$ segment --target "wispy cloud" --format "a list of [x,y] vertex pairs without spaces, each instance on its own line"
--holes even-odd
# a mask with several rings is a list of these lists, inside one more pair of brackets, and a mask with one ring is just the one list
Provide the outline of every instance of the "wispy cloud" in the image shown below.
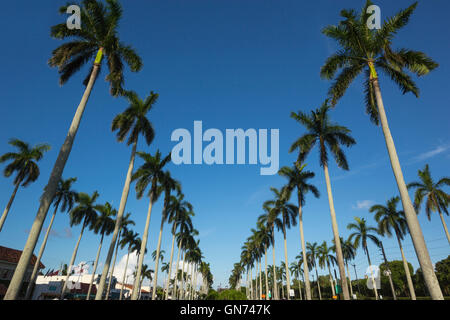
[[358,200],[356,203],[356,205],[353,205],[352,208],[357,210],[361,210],[365,209],[366,210],[370,208],[375,202],[371,200]]
[[66,227],[62,232],[60,232],[56,230],[52,229],[50,232],[50,236],[58,238],[72,238],[72,232],[70,228]]
[[436,156],[445,152],[450,149],[450,144],[445,144],[447,145],[440,145],[431,150],[422,153],[412,158],[409,163],[414,163],[422,161]]

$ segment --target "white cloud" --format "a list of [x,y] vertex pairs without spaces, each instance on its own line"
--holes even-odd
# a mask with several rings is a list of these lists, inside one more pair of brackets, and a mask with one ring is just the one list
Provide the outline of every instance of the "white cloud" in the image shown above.
[[445,152],[450,149],[450,145],[440,145],[431,150],[420,154],[411,159],[411,163],[422,161],[428,159]]
[[370,208],[375,202],[371,200],[358,200],[356,203],[356,205],[353,205],[352,208],[357,210],[361,210],[365,209],[366,210]]

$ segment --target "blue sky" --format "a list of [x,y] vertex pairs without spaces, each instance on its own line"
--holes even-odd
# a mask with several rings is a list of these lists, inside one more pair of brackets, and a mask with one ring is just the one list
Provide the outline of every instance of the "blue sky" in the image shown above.
[[[122,41],[133,46],[144,60],[144,68],[139,74],[126,73],[126,88],[136,90],[143,98],[152,90],[160,94],[160,99],[149,115],[156,131],[156,137],[150,148],[140,144],[139,149],[150,153],[158,149],[167,154],[175,144],[169,140],[173,130],[184,127],[192,132],[194,120],[202,120],[204,128],[232,129],[237,128],[280,129],[280,165],[290,165],[296,158],[287,152],[291,144],[304,130],[288,116],[291,111],[307,111],[321,105],[330,83],[319,78],[320,67],[337,46],[320,33],[322,27],[339,22],[339,11],[343,8],[360,8],[365,1],[194,1],[140,1],[126,2],[120,32]],[[2,109],[0,139],[0,154],[11,151],[7,141],[14,136],[32,144],[46,142],[53,146],[40,163],[41,175],[37,182],[19,191],[0,237],[0,245],[22,250],[38,207],[38,201],[83,91],[82,81],[87,73],[87,68],[60,88],[57,71],[46,64],[52,50],[63,42],[49,38],[49,27],[65,20],[66,16],[57,14],[61,1],[42,2],[16,1],[3,4],[0,15],[2,46],[0,63],[3,75],[0,79]],[[434,177],[439,178],[447,174],[450,155],[448,76],[450,44],[441,34],[448,30],[447,20],[450,4],[446,1],[421,1],[409,25],[398,34],[394,45],[424,51],[441,65],[429,75],[416,81],[422,93],[418,100],[412,94],[404,95],[385,77],[380,79],[385,106],[406,181],[417,180],[417,170],[429,163]],[[240,249],[262,211],[262,203],[271,197],[269,187],[281,187],[285,180],[277,176],[260,176],[259,165],[171,165],[167,167],[182,184],[186,199],[194,205],[196,215],[193,221],[200,234],[200,242],[206,261],[210,262],[216,285],[226,285],[233,264],[239,260]],[[331,163],[330,173],[340,234],[346,238],[349,234],[346,226],[355,216],[364,217],[374,226],[374,221],[367,209],[368,204],[383,203],[397,192],[381,129],[371,124],[364,111],[362,86],[359,78],[349,89],[331,115],[334,120],[350,128],[358,144],[346,151],[351,171],[344,172]],[[90,193],[98,189],[101,203],[108,201],[118,208],[131,148],[117,142],[110,128],[112,118],[127,106],[125,99],[110,97],[103,73],[95,85],[63,177],[77,177],[76,190]],[[319,166],[317,153],[313,152],[307,160],[308,168],[316,173],[313,183],[321,190],[321,199],[308,198],[304,211],[305,239],[310,242],[331,241],[332,233],[323,172]],[[55,233],[50,240],[42,261],[47,267],[58,268],[61,262],[68,263],[80,226],[69,229],[68,214],[58,214],[54,227]],[[418,215],[434,263],[449,255],[449,247],[437,214],[429,222],[423,211]],[[137,223],[135,231],[143,233],[148,200],[136,200],[134,188],[130,193],[126,209]],[[94,259],[99,237],[88,231],[81,242],[77,262]],[[413,2],[412,1],[376,1],[383,19]],[[159,201],[154,207],[149,238],[150,253],[156,248],[161,208]],[[288,231],[288,260],[293,261],[300,249],[298,226]],[[13,189],[12,179],[0,178],[0,206],[5,206]],[[384,239],[388,259],[401,259],[395,239]],[[416,269],[418,264],[409,236],[405,242],[406,256]],[[277,265],[284,259],[281,233],[277,233],[276,256]],[[360,249],[356,261],[360,278],[368,264]],[[170,236],[167,227],[162,241],[167,261],[170,250]],[[379,252],[371,244],[369,248],[373,261],[380,262]],[[106,247],[101,256],[102,262],[106,255]]]

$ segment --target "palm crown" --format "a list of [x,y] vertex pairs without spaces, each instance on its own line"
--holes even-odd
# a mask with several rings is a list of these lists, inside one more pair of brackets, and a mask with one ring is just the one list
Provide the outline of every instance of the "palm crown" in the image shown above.
[[134,91],[128,91],[124,94],[129,103],[128,108],[123,112],[117,115],[113,120],[111,128],[114,131],[118,130],[117,135],[118,142],[123,142],[129,134],[127,144],[130,145],[138,140],[139,135],[143,135],[146,141],[147,145],[150,145],[154,138],[154,129],[152,123],[148,120],[147,115],[157,101],[159,95],[152,91],[148,97],[144,100],[139,97]]
[[[70,39],[71,41],[65,43],[53,50],[52,55],[48,62],[51,67],[57,67],[60,74],[60,84],[63,85],[67,80],[87,63],[93,59],[99,50],[105,55],[107,67],[109,72],[105,79],[110,83],[110,88],[111,94],[116,95],[121,93],[124,80],[123,71],[124,67],[124,63],[128,65],[131,71],[136,72],[142,68],[142,62],[140,58],[131,46],[123,44],[118,37],[117,31],[122,14],[122,8],[118,1],[114,0],[106,0],[106,5],[99,1],[95,0],[83,0],[80,6],[81,10],[80,15],[81,25],[81,29],[68,29],[65,22],[51,27],[51,36],[57,39]],[[60,8],[60,13],[65,13],[69,5],[65,5]],[[92,69],[85,80],[86,85]],[[95,63],[102,63],[96,59]]]
[[73,208],[74,203],[78,198],[78,193],[72,189],[72,185],[76,182],[77,178],[70,178],[65,180],[60,178],[57,188],[53,202],[55,207],[57,207],[61,204],[60,210],[63,212],[67,210],[69,211]]
[[[438,66],[434,61],[421,52],[403,48],[395,50],[392,46],[392,42],[397,32],[408,23],[411,16],[417,5],[417,2],[388,19],[382,24],[381,29],[370,30],[367,25],[367,21],[370,15],[366,10],[373,3],[369,0],[359,14],[353,10],[341,10],[341,16],[345,19],[336,26],[332,25],[325,27],[322,31],[325,35],[337,41],[341,49],[330,56],[322,67],[320,73],[321,77],[327,79],[335,79],[329,90],[333,105],[342,97],[350,84],[359,74],[364,73],[364,79],[366,110],[373,122],[378,124],[379,120],[378,113],[375,102],[374,88],[371,80],[378,77],[374,68],[382,70],[387,76],[399,86],[403,93],[411,92],[417,96],[419,95],[419,89],[405,69],[419,76],[425,75]],[[339,75],[335,76],[339,69]]]
[[0,163],[11,161],[4,169],[4,177],[10,177],[15,172],[17,173],[14,179],[14,186],[21,183],[24,187],[38,179],[40,172],[39,168],[36,162],[42,159],[44,153],[50,149],[49,144],[39,144],[33,147],[26,143],[18,139],[11,139],[9,144],[17,148],[19,152],[10,152],[3,154],[0,158]]
[[313,185],[307,182],[307,181],[315,176],[314,172],[308,171],[304,171],[305,164],[300,167],[297,162],[292,168],[287,166],[283,167],[279,170],[279,175],[284,177],[288,179],[288,189],[292,190],[297,187],[297,192],[299,200],[299,205],[304,205],[306,193],[311,192],[317,199],[320,195],[320,194],[317,188]]
[[352,241],[355,248],[359,247],[360,244],[367,255],[368,253],[368,249],[367,245],[369,239],[378,246],[379,244],[379,240],[375,234],[378,234],[378,229],[371,227],[366,224],[366,220],[363,218],[354,217],[355,223],[348,224],[347,229],[356,231],[349,235],[349,240]]
[[380,205],[375,205],[370,208],[369,211],[375,213],[375,219],[378,224],[378,229],[381,234],[384,235],[392,236],[392,229],[397,237],[402,240],[408,229],[407,223],[404,212],[403,210],[398,211],[397,206],[400,200],[399,196],[391,198],[387,201],[386,206]]
[[442,187],[446,186],[450,186],[450,178],[446,177],[442,178],[438,181],[434,182],[431,176],[428,163],[423,170],[419,170],[418,173],[421,182],[413,182],[408,184],[408,188],[416,188],[414,201],[414,205],[418,213],[420,207],[426,197],[425,211],[429,220],[431,219],[431,211],[437,211],[440,213],[445,212],[448,216],[448,207],[450,200],[450,195],[445,192]]
[[97,218],[97,213],[99,206],[95,204],[95,202],[99,196],[98,192],[95,190],[91,197],[87,194],[82,192],[78,193],[77,206],[70,211],[70,226],[81,224],[79,223],[83,222],[83,226],[92,226],[95,222]]
[[330,109],[327,99],[321,107],[313,111],[309,115],[300,111],[297,113],[292,112],[291,117],[305,127],[308,132],[303,135],[293,143],[289,150],[289,152],[299,149],[298,162],[300,163],[304,162],[305,158],[317,143],[319,146],[320,166],[328,166],[328,153],[327,148],[330,150],[340,168],[348,171],[348,163],[345,155],[342,150],[341,145],[349,147],[356,143],[354,139],[350,135],[351,130],[345,127],[332,122],[329,118],[328,112]]

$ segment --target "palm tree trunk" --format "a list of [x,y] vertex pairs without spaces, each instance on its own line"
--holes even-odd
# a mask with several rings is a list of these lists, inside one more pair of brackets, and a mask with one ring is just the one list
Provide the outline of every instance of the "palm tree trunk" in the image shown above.
[[305,279],[305,284],[306,300],[311,300],[311,290],[309,278],[309,270],[307,260],[306,252],[306,248],[304,236],[303,228],[302,209],[300,196],[298,201],[299,205],[299,225],[301,242],[303,261],[304,261],[303,266],[304,275]]
[[87,295],[86,300],[89,300],[90,299],[90,295],[92,288],[93,282],[95,277],[95,273],[97,268],[99,258],[101,250],[104,237],[104,234],[102,234],[100,243],[98,249],[95,261],[90,283]]
[[261,257],[259,257],[259,290],[260,288],[259,293],[259,299],[257,300],[262,300],[262,268]]
[[36,217],[34,221],[27,240],[16,268],[3,300],[13,300],[17,299],[19,292],[36,245],[49,208],[54,198],[59,180],[60,180],[67,160],[70,154],[88,99],[90,95],[98,73],[102,55],[103,48],[100,48],[87,85],[80,103],[78,106],[65,140],[60,150],[56,161],[53,168],[48,182],[40,199],[40,205]]
[[273,295],[275,300],[278,300],[279,298],[277,286],[276,268],[275,255],[275,246],[274,229],[272,225],[272,243],[273,263]]
[[[434,270],[418,219],[410,199],[401,168],[392,136],[389,127],[384,107],[378,80],[376,76],[375,78],[371,79],[374,88],[377,104],[381,124],[392,167],[399,191],[409,230],[424,278],[427,288],[433,300],[444,300],[443,295],[436,276]],[[371,69],[375,70],[372,63]]]
[[399,246],[401,253],[403,264],[407,280],[407,282],[411,298],[411,300],[416,300],[416,296],[413,284],[411,277],[410,272],[408,265],[408,263],[405,257],[401,242],[398,236],[397,237],[397,238]]
[[295,277],[295,280],[297,280],[298,288],[298,292],[300,295],[300,300],[303,300],[302,292],[302,288],[300,284],[300,280],[298,280],[298,277]]
[[103,294],[105,288],[106,280],[109,270],[110,264],[118,236],[119,230],[121,229],[122,219],[125,209],[127,201],[134,165],[136,151],[138,139],[136,137],[136,141],[134,141],[131,154],[127,173],[122,193],[114,229],[110,245],[105,263],[103,269],[100,281],[98,286],[96,295],[95,300],[102,300]]
[[[148,237],[149,227],[152,209],[153,201],[153,193],[151,193],[150,198],[145,227],[144,232],[142,237],[142,241],[140,251],[138,263],[137,268],[137,272],[134,285],[136,287],[138,286],[142,271],[142,267],[145,254],[145,249],[146,251]],[[138,297],[138,291],[134,290],[132,295],[131,300],[136,300]],[[154,187],[154,183],[152,183],[152,190]]]
[[334,237],[334,241],[336,249],[336,256],[340,274],[342,288],[343,290],[344,300],[350,300],[345,274],[344,261],[341,246],[338,228],[332,193],[331,186],[330,178],[329,177],[328,167],[325,163],[324,167],[324,171],[326,183],[328,198],[329,202],[330,212],[332,223],[332,228]]
[[335,291],[333,278],[332,275],[330,268],[330,266],[327,262],[327,266],[329,271],[329,278],[332,291],[332,296],[335,296],[336,295]]
[[21,182],[19,180],[15,187],[8,203],[4,211],[0,220],[0,233],[2,230],[3,226],[8,214],[15,197]]
[[[450,245],[450,236],[447,226],[445,222],[444,217],[440,209],[439,208],[440,207],[437,207],[438,209],[440,218],[446,234],[447,239]],[[0,230],[1,232],[1,228],[0,226]]]
[[120,293],[119,300],[122,300],[124,287],[125,286],[126,276],[128,264],[129,258],[131,248],[131,244],[128,249],[127,260],[126,258],[126,263],[123,275],[121,288]]
[[319,300],[322,300],[321,293],[320,285],[319,280],[318,272],[316,262],[315,263],[315,269],[317,281],[318,291],[319,296]]
[[60,299],[62,300],[64,297],[65,290],[67,286],[67,284],[69,277],[71,274],[72,269],[77,253],[78,248],[84,231],[86,221],[84,221],[82,227],[80,234],[73,252],[69,265],[63,287],[61,293]]
[[270,299],[269,298],[268,293],[269,290],[268,279],[267,260],[267,246],[265,243],[265,281],[266,291],[265,289],[266,300]]
[[250,282],[251,280],[250,284],[251,292],[251,298],[249,299],[254,300],[253,282],[252,273],[252,268],[250,268]]
[[284,214],[283,216],[283,230],[284,244],[285,262],[286,275],[287,289],[287,299],[290,300],[290,278],[288,264],[287,245],[286,234],[285,221]]
[[[171,252],[169,265],[168,276],[168,280],[166,284],[165,297],[164,299],[167,300],[168,298],[169,288],[169,284],[171,276],[172,265],[173,259],[174,246],[175,240],[175,235],[174,232],[172,237]],[[176,230],[176,226],[175,224],[175,229],[173,230]]]
[[110,276],[108,282],[108,286],[106,291],[105,300],[108,300],[110,292],[112,280],[114,272],[116,261],[118,250],[120,240],[122,231],[123,229],[121,228],[119,232],[118,239],[117,237],[115,252],[113,260],[112,268],[110,274]]
[[184,274],[185,262],[186,254],[183,250],[182,255],[182,260],[183,258],[182,264],[181,281],[180,293],[179,298],[181,298],[181,300],[184,300],[184,286],[185,288]]
[[50,223],[48,227],[42,243],[39,252],[37,259],[35,263],[31,277],[27,289],[25,297],[26,300],[30,299],[32,288],[34,287],[38,273],[39,266],[43,253],[45,249],[48,238],[58,209],[58,205],[57,205],[52,216]]
[[350,274],[348,266],[348,263],[346,263],[347,273],[348,277],[348,281],[350,292],[350,294],[353,300],[353,291],[352,287]]
[[370,257],[369,252],[367,248],[365,248],[365,249],[367,256],[370,270],[372,282],[374,292],[376,300],[380,299],[378,297],[378,295],[377,288],[374,277],[371,266],[372,266]]
[[176,300],[177,296],[177,290],[178,276],[179,262],[181,247],[182,243],[181,239],[178,244],[177,261],[175,268],[175,272],[174,283],[173,292],[172,290],[173,299]]
[[162,236],[163,229],[164,225],[164,220],[162,216],[161,221],[161,223],[160,230],[158,238],[157,249],[155,265],[155,272],[153,282],[153,286],[154,290],[152,291],[152,295],[151,300],[155,300],[156,296],[156,290],[158,274],[159,262],[160,251]]

